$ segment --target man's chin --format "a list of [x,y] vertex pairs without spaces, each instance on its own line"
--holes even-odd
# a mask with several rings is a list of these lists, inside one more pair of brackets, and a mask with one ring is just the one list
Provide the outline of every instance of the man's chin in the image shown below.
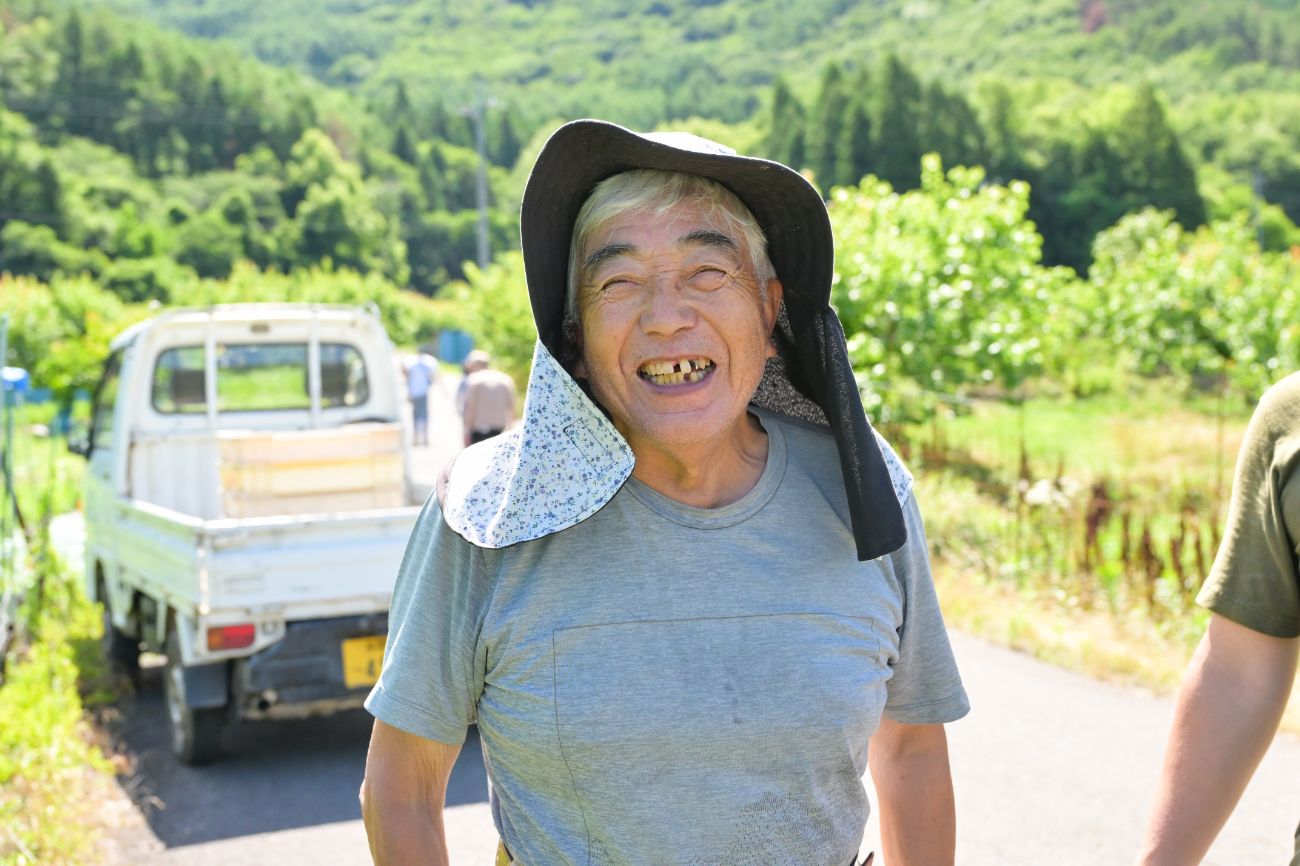
[[635,453],[644,448],[673,452],[721,449],[735,432],[745,423],[747,412],[743,410],[733,417],[723,416],[715,411],[702,410],[658,413],[651,419],[637,419],[638,423],[618,426]]

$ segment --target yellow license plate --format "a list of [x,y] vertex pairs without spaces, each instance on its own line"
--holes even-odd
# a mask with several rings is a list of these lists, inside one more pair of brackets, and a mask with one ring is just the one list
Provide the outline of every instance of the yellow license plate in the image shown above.
[[341,644],[344,682],[347,689],[373,685],[377,681],[381,669],[386,639],[382,636],[370,636],[344,640]]

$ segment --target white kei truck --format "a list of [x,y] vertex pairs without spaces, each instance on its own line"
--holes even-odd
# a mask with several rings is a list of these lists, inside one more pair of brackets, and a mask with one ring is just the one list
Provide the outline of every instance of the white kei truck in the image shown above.
[[142,649],[166,656],[163,683],[175,756],[185,764],[203,764],[221,757],[223,730],[235,720],[305,717],[358,707],[377,677],[387,630],[387,612],[396,573],[419,508],[411,503],[410,458],[394,349],[374,312],[354,307],[299,304],[234,304],[169,311],[127,329],[113,341],[94,399],[88,436],[75,450],[86,455],[86,581],[89,595],[105,608],[105,647],[113,663],[137,671]]

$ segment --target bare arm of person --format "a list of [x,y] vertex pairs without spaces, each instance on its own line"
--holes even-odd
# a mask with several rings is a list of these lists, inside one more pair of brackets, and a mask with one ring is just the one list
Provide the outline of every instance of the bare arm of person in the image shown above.
[[955,855],[955,810],[945,729],[942,724],[924,725],[903,724],[883,716],[879,727],[869,742],[868,763],[878,796],[883,861],[890,866],[952,866]]
[[1213,615],[1182,684],[1154,805],[1138,860],[1140,866],[1199,863],[1229,816],[1274,736],[1294,681],[1300,639],[1275,638],[1253,630],[1218,615]]
[[407,866],[413,864],[448,866],[449,860],[444,833],[443,812],[448,779],[461,747],[419,737],[376,720],[373,728],[360,795],[361,806],[372,857],[376,866]]

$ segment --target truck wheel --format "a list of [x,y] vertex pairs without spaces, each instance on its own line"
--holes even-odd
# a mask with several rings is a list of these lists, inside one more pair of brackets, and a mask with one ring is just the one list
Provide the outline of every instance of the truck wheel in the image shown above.
[[138,641],[128,636],[113,625],[106,597],[101,593],[103,611],[103,630],[101,645],[104,656],[111,668],[121,670],[134,680],[140,671],[140,649]]
[[188,703],[178,638],[173,633],[167,639],[164,690],[170,725],[173,752],[181,763],[192,766],[210,763],[220,757],[222,750],[222,737],[225,721],[225,708],[194,708]]

